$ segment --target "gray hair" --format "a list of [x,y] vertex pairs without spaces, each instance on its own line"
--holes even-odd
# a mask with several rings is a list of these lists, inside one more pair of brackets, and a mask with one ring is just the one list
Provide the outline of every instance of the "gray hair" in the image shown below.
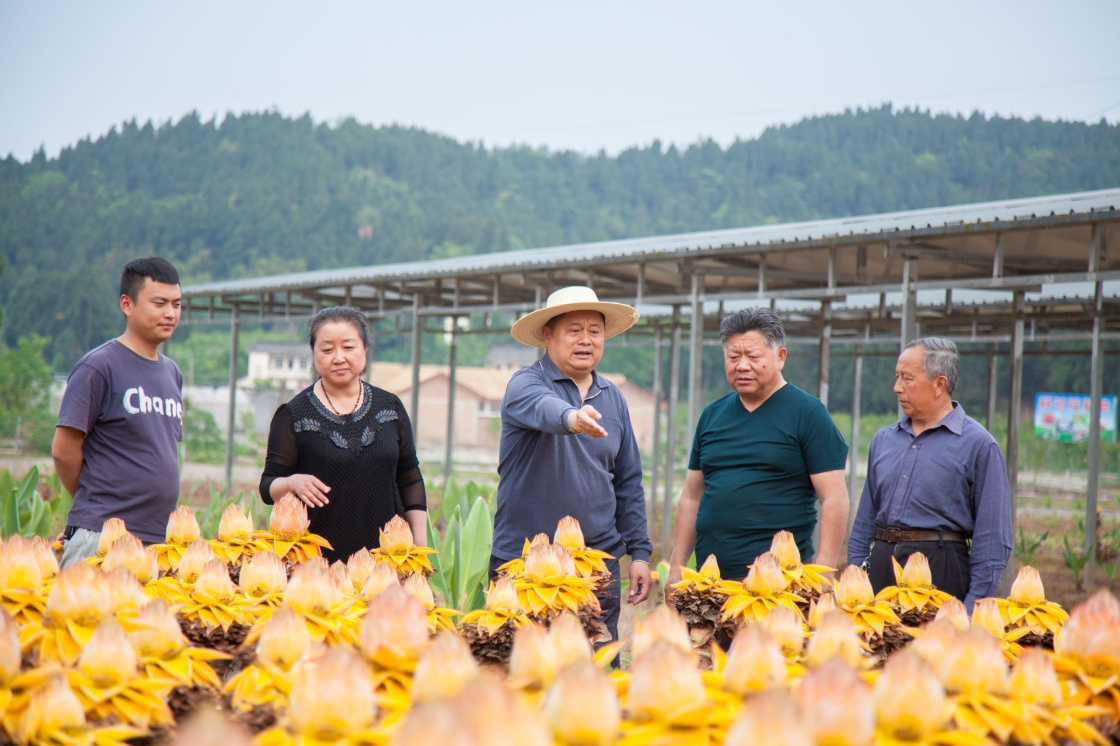
[[947,391],[949,395],[953,394],[959,380],[960,357],[957,347],[954,342],[946,338],[936,337],[925,337],[912,340],[907,344],[906,349],[920,346],[924,348],[923,366],[928,378],[932,381],[941,376],[945,376],[947,380]]
[[757,332],[761,334],[772,348],[776,351],[785,346],[785,338],[784,329],[780,318],[775,311],[767,307],[758,306],[745,308],[730,315],[723,319],[720,324],[720,334],[721,344],[725,346],[729,338],[751,332]]

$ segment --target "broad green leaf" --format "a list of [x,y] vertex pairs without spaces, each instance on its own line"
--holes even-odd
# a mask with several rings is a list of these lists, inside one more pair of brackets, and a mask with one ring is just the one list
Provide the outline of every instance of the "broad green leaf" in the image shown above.
[[[428,581],[434,592],[439,593],[446,600],[449,596],[449,590],[447,586],[447,566],[442,550],[428,556],[435,571]],[[439,550],[440,546],[438,535],[432,521],[432,516],[428,514],[426,521],[427,545]]]
[[[459,583],[456,593],[465,605],[477,596],[487,585],[487,578],[493,531],[493,525],[490,519],[488,506],[482,498],[477,497],[471,509],[463,529],[461,551],[462,569],[457,579]],[[466,611],[471,610],[461,607],[460,610]]]

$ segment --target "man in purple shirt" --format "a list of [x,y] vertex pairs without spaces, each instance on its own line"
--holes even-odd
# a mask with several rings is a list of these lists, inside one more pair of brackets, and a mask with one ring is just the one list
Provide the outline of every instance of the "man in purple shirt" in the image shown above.
[[114,517],[122,519],[130,532],[146,543],[163,541],[167,522],[179,496],[178,444],[183,438],[182,374],[174,362],[159,352],[159,346],[170,339],[180,319],[182,293],[177,270],[164,258],[152,257],[130,261],[121,273],[119,304],[127,322],[124,333],[84,355],[73,368],[64,393],[52,447],[53,460],[61,482],[74,499],[66,522],[62,568],[96,554],[104,521]]
[[996,440],[951,397],[959,377],[959,354],[953,341],[929,336],[909,343],[897,361],[894,389],[904,415],[900,421],[880,430],[871,442],[866,480],[848,546],[848,563],[867,566],[874,591],[895,584],[891,557],[904,565],[910,555],[919,551],[928,558],[934,586],[964,601],[970,614],[975,600],[996,594],[1012,548],[1011,499],[1004,457]]

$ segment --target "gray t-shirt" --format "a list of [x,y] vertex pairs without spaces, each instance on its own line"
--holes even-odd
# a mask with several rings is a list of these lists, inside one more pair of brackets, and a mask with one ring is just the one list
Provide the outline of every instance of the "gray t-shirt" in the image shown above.
[[183,439],[182,373],[174,362],[160,353],[157,361],[144,358],[114,339],[90,351],[74,366],[67,383],[57,423],[86,433],[82,449],[84,460],[67,525],[99,531],[108,517],[122,518],[130,532],[146,542],[163,542],[168,519],[178,500],[180,482],[177,443]]

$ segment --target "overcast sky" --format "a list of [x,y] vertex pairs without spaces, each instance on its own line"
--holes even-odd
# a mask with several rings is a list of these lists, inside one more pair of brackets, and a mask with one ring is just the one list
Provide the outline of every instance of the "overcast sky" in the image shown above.
[[206,120],[232,112],[274,110],[330,123],[351,115],[362,123],[411,125],[493,147],[515,143],[611,154],[655,139],[685,145],[710,136],[722,144],[759,135],[768,126],[887,102],[937,111],[1120,122],[1120,4],[1119,0],[883,2],[579,2],[403,2],[196,0],[189,2],[0,0],[0,153],[25,161],[42,145],[50,156],[86,136],[97,138],[124,120],[173,122],[194,109]]

